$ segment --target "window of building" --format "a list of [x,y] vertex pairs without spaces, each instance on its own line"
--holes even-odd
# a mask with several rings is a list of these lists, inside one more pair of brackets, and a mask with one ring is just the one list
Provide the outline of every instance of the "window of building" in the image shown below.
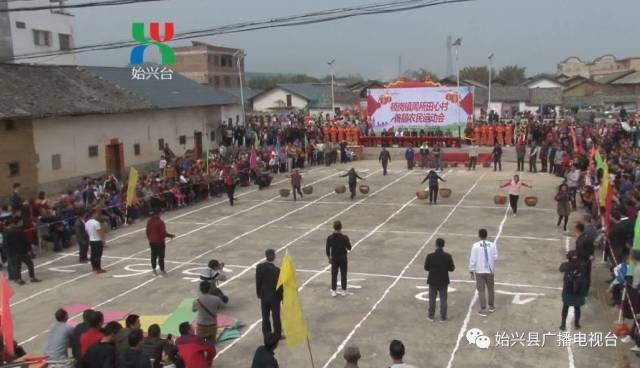
[[216,132],[212,131],[210,133],[210,139],[212,142],[215,141],[215,133]]
[[221,56],[221,66],[224,67],[228,66],[227,63],[227,57],[225,56]]
[[88,147],[89,157],[97,157],[99,153],[99,150],[97,145],[93,145]]
[[11,162],[9,164],[8,162],[9,177],[18,176],[20,173],[19,163],[17,162]]
[[53,170],[57,170],[61,169],[61,155],[59,154],[56,154],[52,155],[52,168]]
[[217,54],[215,57],[214,55],[214,65],[216,66],[220,66],[220,58]]
[[48,31],[38,30],[35,29],[31,31],[33,32],[34,44],[37,46],[50,46],[51,42],[50,35],[52,34]]
[[224,79],[224,86],[227,87],[231,87],[231,78],[229,76],[225,76]]
[[15,26],[16,24],[16,28],[21,29],[25,29],[26,27],[26,26],[25,22],[16,21]]
[[220,87],[220,78],[219,76],[215,76],[214,79],[214,84],[216,87]]
[[135,156],[139,156],[141,151],[141,147],[139,143],[135,143],[133,147],[134,149],[134,154]]
[[14,130],[16,129],[14,121],[8,120],[10,121],[5,121],[4,127],[5,125],[5,130],[9,131],[10,130]]
[[181,135],[180,137],[179,135],[179,144],[184,145],[186,144],[186,137],[185,135]]
[[164,150],[164,148],[165,144],[164,139],[159,139],[158,142],[158,147],[160,151]]
[[292,105],[292,96],[291,94],[287,94],[286,97],[286,105],[287,107],[291,107]]
[[59,38],[60,50],[65,51],[69,51],[71,48],[71,36],[68,34],[59,34]]

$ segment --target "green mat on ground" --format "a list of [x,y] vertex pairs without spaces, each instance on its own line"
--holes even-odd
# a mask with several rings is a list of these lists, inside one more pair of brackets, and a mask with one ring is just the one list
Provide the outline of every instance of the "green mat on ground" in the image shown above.
[[235,327],[231,327],[225,329],[219,337],[218,335],[217,341],[220,342],[239,338],[241,335],[240,331]]
[[196,317],[196,312],[192,312],[192,307],[194,299],[192,298],[183,299],[174,312],[170,314],[168,318],[165,322],[161,327],[162,332],[164,335],[171,334],[175,337],[180,337],[179,329],[179,325],[184,322],[192,322]]

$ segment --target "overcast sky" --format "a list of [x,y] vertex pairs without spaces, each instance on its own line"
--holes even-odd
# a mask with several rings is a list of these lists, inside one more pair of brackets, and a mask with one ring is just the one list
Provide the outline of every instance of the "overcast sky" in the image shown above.
[[[439,6],[398,13],[359,17],[313,25],[258,31],[200,39],[213,44],[246,49],[246,71],[262,72],[305,73],[317,76],[328,75],[326,62],[335,58],[336,73],[340,75],[359,74],[366,78],[394,79],[398,73],[398,56],[402,57],[403,70],[424,68],[443,76],[446,70],[446,36],[463,37],[460,55],[460,65],[484,65],[490,52],[495,53],[494,66],[498,67],[511,64],[526,66],[529,75],[541,72],[555,72],[557,63],[569,56],[577,56],[586,61],[607,53],[621,57],[640,56],[640,26],[640,0],[616,0],[614,5],[609,0],[477,0],[473,2]],[[381,1],[346,0],[167,0],[167,1],[123,6],[74,9],[76,24],[76,46],[107,41],[131,39],[130,29],[132,21],[174,21],[176,33],[243,21],[282,16],[345,6],[376,3]],[[122,66],[128,63],[129,49],[120,49],[79,55],[79,64]],[[186,40],[173,45],[185,45]]]

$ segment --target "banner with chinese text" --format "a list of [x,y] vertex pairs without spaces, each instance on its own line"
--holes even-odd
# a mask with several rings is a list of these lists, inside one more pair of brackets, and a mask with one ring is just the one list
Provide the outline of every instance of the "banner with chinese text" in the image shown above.
[[408,88],[368,89],[367,108],[367,113],[371,127],[378,133],[391,128],[395,130],[401,129],[416,130],[432,130],[438,127],[443,131],[450,130],[456,134],[459,126],[463,131],[467,122],[473,121],[473,87],[460,86],[460,101],[458,105],[458,95],[456,87],[430,87]]

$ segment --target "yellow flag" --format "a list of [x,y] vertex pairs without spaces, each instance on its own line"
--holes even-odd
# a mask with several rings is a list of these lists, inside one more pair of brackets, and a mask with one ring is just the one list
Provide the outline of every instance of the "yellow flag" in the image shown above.
[[308,337],[307,325],[303,313],[297,289],[297,280],[295,270],[292,262],[287,252],[285,252],[280,271],[277,287],[283,286],[283,303],[281,311],[281,317],[284,333],[286,335],[287,345],[291,347],[307,341]]
[[602,178],[599,192],[600,206],[604,206],[606,201],[607,193],[609,189],[609,175],[608,166],[606,162],[602,162]]
[[136,197],[136,187],[138,179],[138,171],[133,167],[131,167],[130,170],[129,174],[129,178],[127,192],[127,207],[133,206],[132,205]]

